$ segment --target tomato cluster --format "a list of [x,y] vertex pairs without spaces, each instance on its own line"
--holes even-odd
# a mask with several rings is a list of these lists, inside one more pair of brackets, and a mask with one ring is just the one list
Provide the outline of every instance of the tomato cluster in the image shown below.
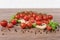
[[[0,22],[1,26],[9,28],[11,28],[18,23],[19,23],[21,28],[23,29],[28,28],[32,28],[32,24],[35,23],[37,24],[35,25],[42,25],[42,23],[44,23],[48,25],[51,19],[52,21],[53,17],[54,16],[41,13],[38,13],[30,11],[26,11],[22,12],[18,12],[14,17],[13,19],[12,17],[12,19],[9,24],[6,20],[3,20]],[[21,23],[23,22],[17,22],[17,20],[21,20],[22,19],[26,22]],[[48,26],[47,27],[46,29],[48,30],[51,30],[52,28]]]

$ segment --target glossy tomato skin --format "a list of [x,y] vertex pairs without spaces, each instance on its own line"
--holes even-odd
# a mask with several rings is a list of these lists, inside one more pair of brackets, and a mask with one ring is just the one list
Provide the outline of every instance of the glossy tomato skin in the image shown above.
[[19,14],[15,16],[16,19],[20,19],[20,15]]
[[44,20],[43,19],[43,23],[48,24],[49,24],[49,21],[47,20],[48,21]]
[[13,28],[14,25],[11,23],[10,22],[7,26],[7,28]]
[[42,23],[42,21],[36,21],[37,26],[38,25],[41,25]]
[[24,20],[28,21],[29,19],[29,18],[26,14],[24,17]]
[[32,17],[30,17],[29,22],[30,22],[34,23],[35,21],[36,20]]
[[43,15],[43,20],[48,20],[48,16],[47,15]]
[[53,16],[52,15],[48,15],[49,20],[50,19],[53,19]]
[[52,27],[48,26],[47,25],[47,29],[48,31],[52,30]]
[[32,28],[32,23],[30,22],[28,22],[27,25],[28,28]]
[[14,19],[10,22],[14,25],[18,24],[17,23],[17,20],[15,19]]
[[22,29],[24,29],[28,26],[24,23],[21,23],[20,25]]
[[8,22],[5,20],[3,20],[0,22],[1,26],[6,27]]
[[32,16],[34,19],[36,16],[36,14],[33,13]]
[[24,13],[20,13],[20,17],[22,18],[26,15]]
[[42,20],[42,17],[38,16],[36,16],[35,20],[38,21]]

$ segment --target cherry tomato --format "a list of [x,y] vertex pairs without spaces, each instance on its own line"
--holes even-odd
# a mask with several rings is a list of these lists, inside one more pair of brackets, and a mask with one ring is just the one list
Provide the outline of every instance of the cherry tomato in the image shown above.
[[36,16],[36,21],[39,21],[43,19],[39,16]]
[[48,15],[49,20],[50,19],[53,19],[53,16],[52,15]]
[[18,24],[17,23],[17,20],[15,19],[14,19],[10,22],[14,25]]
[[49,24],[49,21],[47,20],[48,21],[44,20],[43,19],[43,23]]
[[20,19],[20,15],[16,15],[15,17],[16,19]]
[[32,28],[32,23],[30,22],[28,22],[27,25],[28,28]]
[[24,23],[21,23],[20,25],[22,29],[24,29],[28,26]]
[[23,18],[25,15],[26,14],[20,13],[20,17]]
[[41,25],[42,23],[42,21],[36,21],[37,26],[38,25]]
[[50,31],[52,28],[53,27],[47,26],[47,30]]
[[10,22],[7,26],[8,28],[12,28],[14,25],[11,23]]
[[0,22],[1,26],[6,27],[8,22],[5,20],[3,20]]
[[47,15],[43,15],[43,20],[48,20],[48,16]]
[[33,13],[32,16],[33,17],[35,18],[36,16],[37,15]]
[[33,23],[35,22],[35,19],[32,17],[30,17],[29,21]]
[[29,18],[26,14],[24,17],[24,20],[28,21],[29,19]]

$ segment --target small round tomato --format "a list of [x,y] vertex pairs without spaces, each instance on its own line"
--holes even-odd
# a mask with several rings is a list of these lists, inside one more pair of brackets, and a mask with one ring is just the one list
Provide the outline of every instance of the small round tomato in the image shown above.
[[32,17],[30,17],[29,21],[33,23],[35,22],[35,19]]
[[48,15],[48,19],[53,19],[53,16],[52,15]]
[[38,21],[42,20],[43,19],[39,16],[36,16],[35,20]]
[[48,24],[49,24],[49,21],[47,20],[48,21],[44,20],[43,19],[43,23]]
[[49,26],[48,25],[46,29],[49,31],[53,28]]
[[22,29],[25,29],[27,25],[25,23],[21,23],[20,25]]
[[20,19],[20,15],[16,15],[15,17],[16,19]]
[[43,20],[48,20],[48,16],[47,15],[43,15]]
[[32,16],[33,17],[35,18],[36,16],[37,15],[33,13]]
[[3,20],[0,22],[1,26],[6,27],[8,22],[5,20]]
[[12,28],[14,25],[11,23],[10,22],[7,26],[8,28]]
[[32,28],[32,23],[30,22],[28,22],[27,25],[28,28]]
[[38,25],[41,25],[42,23],[42,21],[36,21],[37,26]]
[[20,17],[22,18],[26,15],[24,13],[20,13]]
[[18,20],[15,19],[11,20],[11,23],[14,25],[18,24],[17,23],[17,21]]
[[29,18],[26,14],[24,17],[24,20],[28,21],[29,19]]

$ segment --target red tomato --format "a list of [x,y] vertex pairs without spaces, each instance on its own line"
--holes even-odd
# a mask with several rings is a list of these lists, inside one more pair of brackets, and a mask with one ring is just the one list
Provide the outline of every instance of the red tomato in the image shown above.
[[50,19],[53,19],[53,16],[52,15],[48,15],[49,20]]
[[20,25],[22,29],[25,29],[27,25],[25,23],[21,23]]
[[36,21],[37,26],[38,25],[41,25],[42,23],[42,21]]
[[33,13],[32,16],[33,17],[35,18],[36,16],[37,15]]
[[35,21],[38,21],[42,20],[42,17],[38,16],[37,15],[35,19],[37,20]]
[[15,17],[16,19],[20,19],[20,15],[16,15]]
[[28,21],[29,19],[29,18],[26,14],[24,17],[24,20]]
[[20,17],[23,18],[25,15],[26,14],[20,13]]
[[43,20],[48,20],[48,16],[47,15],[43,15]]
[[7,26],[8,28],[12,28],[13,26],[12,22],[11,24],[10,22]]
[[44,20],[43,19],[43,23],[49,24],[49,21],[47,20],[48,21]]
[[52,28],[53,27],[47,26],[47,30],[50,31]]
[[17,20],[15,19],[14,19],[10,22],[14,25],[18,24],[17,23]]
[[6,27],[8,22],[5,20],[3,20],[0,22],[1,26]]
[[28,28],[32,28],[32,23],[30,22],[27,23]]
[[30,17],[29,21],[33,23],[35,22],[35,19],[32,17]]

